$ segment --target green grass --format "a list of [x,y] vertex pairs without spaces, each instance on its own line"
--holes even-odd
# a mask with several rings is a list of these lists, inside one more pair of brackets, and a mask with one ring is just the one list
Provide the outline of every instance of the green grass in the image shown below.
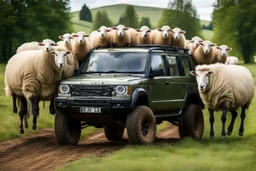
[[213,35],[213,31],[209,30],[207,30],[203,29],[202,31],[202,35],[204,40],[208,40],[212,41]]
[[[157,143],[147,146],[128,146],[116,152],[109,154],[104,157],[98,157],[94,155],[87,155],[82,158],[81,159],[68,164],[62,168],[57,169],[62,171],[81,170],[98,170],[96,171],[107,170],[115,171],[122,170],[124,171],[129,170],[182,170],[199,171],[203,170],[212,171],[218,170],[219,171],[239,171],[241,170],[252,171],[256,169],[256,121],[255,113],[256,109],[256,98],[254,98],[249,110],[246,111],[245,128],[245,132],[243,137],[238,136],[238,132],[240,123],[240,111],[235,123],[233,134],[224,141],[221,140],[221,112],[215,112],[215,121],[214,126],[215,136],[215,140],[209,140],[209,115],[207,110],[205,108],[204,113],[205,127],[203,139],[201,141],[197,141],[190,138],[186,138],[182,140],[168,143]],[[246,64],[245,66],[250,70],[256,82],[256,69],[255,64]],[[231,115],[229,113],[226,128],[227,128],[230,122]],[[167,124],[166,124],[163,128],[167,127]]]

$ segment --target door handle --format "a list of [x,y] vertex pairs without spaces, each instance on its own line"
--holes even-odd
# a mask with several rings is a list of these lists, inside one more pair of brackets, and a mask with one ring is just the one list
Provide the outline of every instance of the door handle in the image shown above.
[[169,85],[169,81],[166,81],[166,85]]

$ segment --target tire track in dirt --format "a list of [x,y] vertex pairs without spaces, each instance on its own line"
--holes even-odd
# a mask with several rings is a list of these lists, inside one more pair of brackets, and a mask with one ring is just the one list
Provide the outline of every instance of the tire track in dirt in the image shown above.
[[[129,144],[126,133],[125,133],[122,141],[114,142],[109,142],[105,137],[103,129],[101,129],[97,132],[90,136],[84,140],[79,142],[77,146],[59,146],[56,141],[53,129],[44,129],[30,136],[26,136],[21,138],[0,143],[0,171],[17,171],[15,170],[24,171],[30,171],[35,170],[46,171],[53,170],[57,167],[61,167],[69,162],[76,160],[87,154],[89,155],[92,154],[100,157],[118,150],[124,147]],[[157,133],[156,143],[161,142],[168,142],[179,139],[178,130],[176,126],[171,125],[168,129],[163,130]]]

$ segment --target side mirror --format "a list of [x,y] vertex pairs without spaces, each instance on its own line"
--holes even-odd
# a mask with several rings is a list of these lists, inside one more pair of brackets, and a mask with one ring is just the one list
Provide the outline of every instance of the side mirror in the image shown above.
[[156,76],[163,76],[163,72],[164,73],[162,68],[155,68],[153,69],[151,68],[149,77],[152,78]]

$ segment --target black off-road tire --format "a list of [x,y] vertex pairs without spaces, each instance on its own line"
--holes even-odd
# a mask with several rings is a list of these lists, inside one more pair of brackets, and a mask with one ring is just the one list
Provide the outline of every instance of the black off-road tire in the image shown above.
[[63,111],[58,109],[56,112],[55,117],[55,136],[59,145],[65,145],[63,144],[72,145],[76,145],[78,142],[80,138],[81,132],[81,123],[80,121],[73,118],[68,114]]
[[134,108],[134,110],[130,113],[128,114],[126,122],[127,130],[128,137],[131,144],[151,144],[153,141],[154,143],[156,132],[156,120],[154,115],[151,109],[146,106],[138,106]]
[[182,116],[180,121],[179,128],[180,138],[187,137],[185,136],[190,136],[195,139],[202,139],[203,134],[204,130],[204,121],[203,114],[202,110],[199,105],[192,104],[187,106]]
[[123,136],[124,131],[124,127],[114,127],[104,126],[104,131],[106,138],[110,141],[114,141],[121,140]]

